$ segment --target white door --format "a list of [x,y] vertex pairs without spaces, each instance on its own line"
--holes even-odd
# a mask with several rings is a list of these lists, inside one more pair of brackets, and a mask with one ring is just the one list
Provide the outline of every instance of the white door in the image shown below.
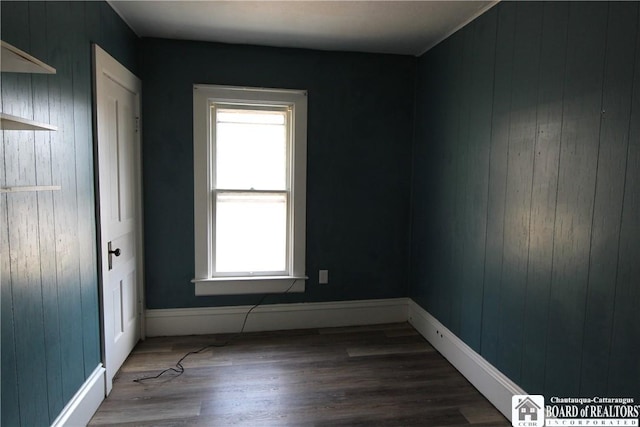
[[99,238],[101,255],[101,292],[103,360],[106,370],[106,395],[111,391],[113,378],[141,336],[142,324],[142,296],[141,239],[140,134],[138,130],[140,111],[140,80],[99,47],[94,44],[95,82],[95,92],[97,136],[99,219]]

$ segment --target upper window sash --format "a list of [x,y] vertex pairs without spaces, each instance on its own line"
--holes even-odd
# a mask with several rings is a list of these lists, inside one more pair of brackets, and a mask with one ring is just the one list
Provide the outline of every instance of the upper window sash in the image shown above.
[[[211,132],[210,142],[212,149],[212,158],[211,167],[212,189],[223,190],[269,190],[290,191],[292,178],[291,176],[292,164],[291,150],[293,143],[293,134],[292,130],[293,122],[292,117],[293,105],[282,106],[264,105],[257,106],[249,105],[226,104],[218,102],[211,102],[211,116],[209,119],[209,124]],[[283,126],[285,131],[285,145],[284,168],[282,169],[283,179],[279,184],[274,183],[272,178],[270,184],[269,180],[262,180],[254,181],[250,184],[240,185],[236,181],[235,185],[230,185],[229,174],[224,174],[228,177],[222,182],[218,182],[219,172],[225,172],[218,170],[219,167],[224,168],[225,164],[224,160],[220,161],[219,150],[217,144],[218,121],[217,112],[232,111],[263,111],[266,113],[274,112],[282,115],[284,119],[284,124],[272,124]],[[246,181],[251,177],[243,179]],[[231,123],[227,121],[225,123]]]

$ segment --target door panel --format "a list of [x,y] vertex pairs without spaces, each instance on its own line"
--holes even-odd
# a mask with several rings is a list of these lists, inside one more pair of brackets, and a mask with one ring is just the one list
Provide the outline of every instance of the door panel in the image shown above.
[[97,145],[99,184],[102,304],[103,312],[103,360],[107,375],[106,394],[110,392],[114,376],[141,336],[142,288],[141,256],[140,187],[140,139],[136,124],[139,119],[140,103],[140,81],[101,49],[95,46],[96,76]]

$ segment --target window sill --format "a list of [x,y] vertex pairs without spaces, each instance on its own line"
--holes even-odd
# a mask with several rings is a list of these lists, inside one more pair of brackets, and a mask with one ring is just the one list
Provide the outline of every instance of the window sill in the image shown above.
[[226,295],[255,294],[274,293],[303,293],[305,290],[305,281],[309,278],[305,276],[264,276],[260,277],[230,277],[197,279],[193,279],[191,283],[195,283],[195,296]]

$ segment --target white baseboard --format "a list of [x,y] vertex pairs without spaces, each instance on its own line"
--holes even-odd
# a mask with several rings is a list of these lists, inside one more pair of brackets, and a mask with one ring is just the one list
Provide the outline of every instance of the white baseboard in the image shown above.
[[[257,307],[250,313],[244,331],[266,331],[359,325],[403,322],[407,320],[408,298],[328,302],[265,305]],[[239,332],[246,314],[253,306],[236,306],[234,307],[223,307],[176,309],[159,309],[146,311],[146,333],[147,337],[190,335]]]
[[514,394],[523,395],[527,393],[477,353],[443,325],[434,317],[412,300],[409,300],[408,315],[408,321],[472,384],[507,418],[511,421],[512,407],[511,398]]
[[105,397],[105,369],[100,363],[74,396],[64,408],[52,424],[52,427],[75,427],[86,426],[95,413]]

